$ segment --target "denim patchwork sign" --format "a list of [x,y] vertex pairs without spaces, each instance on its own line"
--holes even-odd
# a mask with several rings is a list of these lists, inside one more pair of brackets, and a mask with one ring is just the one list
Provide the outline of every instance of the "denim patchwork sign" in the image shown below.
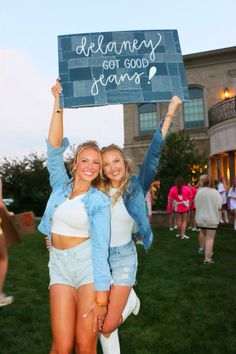
[[183,99],[188,99],[188,91],[178,34],[176,30],[149,30],[145,31],[128,31],[63,35],[58,37],[59,70],[63,91],[60,98],[62,107],[73,108],[84,106],[94,106],[114,104],[136,103],[166,101],[170,99],[173,95],[177,95]]

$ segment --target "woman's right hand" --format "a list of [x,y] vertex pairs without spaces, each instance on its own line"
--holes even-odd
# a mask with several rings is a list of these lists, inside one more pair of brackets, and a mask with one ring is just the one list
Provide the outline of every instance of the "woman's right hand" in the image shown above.
[[49,241],[48,237],[45,237],[45,241],[47,250],[50,251],[51,242]]
[[51,91],[55,99],[59,97],[59,95],[62,91],[62,88],[59,77],[56,81],[56,83],[51,87]]

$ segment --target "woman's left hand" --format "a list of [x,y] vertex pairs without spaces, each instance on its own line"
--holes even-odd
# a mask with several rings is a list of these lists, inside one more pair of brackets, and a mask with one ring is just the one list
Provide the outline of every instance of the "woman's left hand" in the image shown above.
[[91,311],[93,314],[93,331],[96,332],[98,327],[98,330],[101,330],[106,316],[107,314],[107,306],[103,307],[97,305],[96,302],[93,302],[89,307],[88,311],[82,316],[85,318],[90,314]]

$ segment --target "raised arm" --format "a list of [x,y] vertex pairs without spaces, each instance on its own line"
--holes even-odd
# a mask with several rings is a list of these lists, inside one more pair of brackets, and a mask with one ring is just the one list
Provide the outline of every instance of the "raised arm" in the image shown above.
[[64,163],[63,154],[66,149],[69,145],[69,142],[67,138],[63,138],[63,111],[59,105],[59,94],[61,93],[62,89],[59,79],[57,79],[55,85],[52,86],[51,91],[54,97],[54,103],[51,121],[49,131],[47,145],[47,166],[50,176],[50,184],[52,188],[53,188],[60,184],[67,182],[69,178],[68,177]]
[[163,138],[164,139],[168,131],[175,114],[177,110],[181,105],[182,103],[181,99],[177,96],[173,96],[168,106],[168,110],[165,116],[161,130]]
[[60,108],[59,101],[59,94],[61,93],[62,89],[59,79],[57,79],[55,85],[52,86],[51,91],[54,97],[54,103],[51,121],[49,130],[48,139],[49,143],[54,147],[61,147],[63,136],[63,109]]
[[139,171],[138,177],[143,189],[144,194],[145,196],[147,192],[156,175],[162,149],[164,145],[165,141],[167,137],[167,133],[169,129],[177,109],[179,108],[182,103],[179,97],[173,96],[169,104],[167,113],[164,118],[160,123],[153,137],[145,156]]

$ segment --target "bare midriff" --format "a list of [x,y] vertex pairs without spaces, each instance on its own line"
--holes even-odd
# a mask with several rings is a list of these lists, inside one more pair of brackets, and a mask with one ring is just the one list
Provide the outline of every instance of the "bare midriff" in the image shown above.
[[59,234],[53,233],[52,234],[52,246],[55,248],[62,250],[72,248],[76,246],[81,244],[87,240],[88,240],[88,237],[78,236],[79,237],[68,236],[64,236]]

